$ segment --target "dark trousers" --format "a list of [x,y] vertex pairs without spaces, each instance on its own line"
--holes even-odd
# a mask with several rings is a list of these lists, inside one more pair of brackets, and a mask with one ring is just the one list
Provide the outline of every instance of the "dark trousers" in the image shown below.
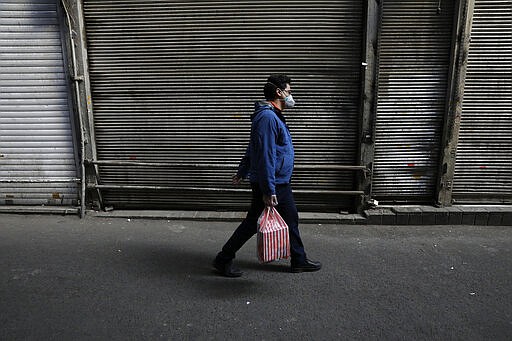
[[[251,183],[252,191],[252,197],[251,206],[244,221],[238,227],[230,238],[223,247],[221,252],[218,254],[217,259],[224,262],[230,261],[234,258],[236,253],[257,231],[257,221],[265,206],[262,199],[263,195],[257,183]],[[298,264],[303,263],[306,259],[304,248],[300,235],[298,226],[299,222],[298,215],[290,183],[281,185],[276,185],[276,192],[278,203],[277,210],[289,227],[290,245],[291,259],[293,263]]]

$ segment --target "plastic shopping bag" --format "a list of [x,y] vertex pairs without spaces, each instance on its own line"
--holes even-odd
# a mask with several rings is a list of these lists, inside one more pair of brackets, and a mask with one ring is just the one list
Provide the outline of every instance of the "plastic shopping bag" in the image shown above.
[[265,263],[280,259],[286,259],[290,256],[289,233],[289,229],[283,218],[280,215],[274,207],[266,207],[261,214],[258,220],[257,243],[258,258],[260,262]]

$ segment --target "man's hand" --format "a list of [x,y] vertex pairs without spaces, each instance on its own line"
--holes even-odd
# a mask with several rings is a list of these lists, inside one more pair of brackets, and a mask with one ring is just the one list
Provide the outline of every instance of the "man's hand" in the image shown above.
[[276,195],[266,196],[268,195],[263,195],[263,200],[264,204],[268,207],[273,207],[278,205],[277,197]]
[[236,174],[232,176],[232,184],[237,185],[239,185],[241,183],[242,179],[242,177],[237,174]]

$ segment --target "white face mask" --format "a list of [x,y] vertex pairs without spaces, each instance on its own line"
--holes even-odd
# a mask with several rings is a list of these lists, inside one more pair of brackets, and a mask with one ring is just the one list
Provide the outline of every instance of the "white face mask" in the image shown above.
[[285,103],[285,107],[288,108],[293,108],[295,104],[295,102],[291,94],[289,96],[285,97],[284,101]]

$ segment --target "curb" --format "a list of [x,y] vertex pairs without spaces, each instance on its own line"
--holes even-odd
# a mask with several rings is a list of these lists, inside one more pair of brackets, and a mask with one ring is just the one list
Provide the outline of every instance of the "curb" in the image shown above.
[[[246,212],[227,212],[205,211],[169,211],[139,210],[135,211],[129,210],[117,210],[109,212],[93,211],[87,211],[88,214],[96,217],[111,218],[138,219],[156,219],[179,220],[206,221],[231,222],[240,222],[246,217]],[[307,212],[300,212],[299,217],[301,223],[318,224],[338,224],[351,225],[366,224],[366,218],[358,214],[315,213]]]
[[364,211],[368,225],[379,225],[383,224],[388,225],[468,225],[491,226],[512,226],[512,206],[508,205],[498,206],[489,206],[463,205],[449,207],[439,208],[431,206],[395,206]]
[[[512,206],[505,205],[501,206],[468,206],[455,206],[443,208],[438,208],[430,206],[394,206],[365,210],[364,215],[354,214],[299,212],[300,223],[313,224],[365,225],[468,225],[491,226],[512,226]],[[229,222],[239,222],[245,218],[246,212],[185,211],[167,211],[145,210],[132,211],[126,210],[107,212],[91,211],[87,213],[97,217],[135,219],[158,219]]]
[[[364,210],[363,215],[355,214],[323,213],[307,212],[299,212],[300,223],[311,224],[362,225],[467,225],[490,226],[512,226],[512,205],[486,206],[466,205],[441,208],[430,206],[383,206],[374,209]],[[116,210],[107,212],[90,210],[85,213],[90,216],[108,218],[145,219],[188,220],[197,221],[240,222],[245,218],[246,212],[189,211],[145,210]],[[78,208],[72,207],[46,206],[0,206],[0,213],[19,214],[45,214],[78,215]]]
[[68,215],[79,215],[79,208],[75,207],[65,206],[0,206],[0,213],[15,214],[45,214]]

